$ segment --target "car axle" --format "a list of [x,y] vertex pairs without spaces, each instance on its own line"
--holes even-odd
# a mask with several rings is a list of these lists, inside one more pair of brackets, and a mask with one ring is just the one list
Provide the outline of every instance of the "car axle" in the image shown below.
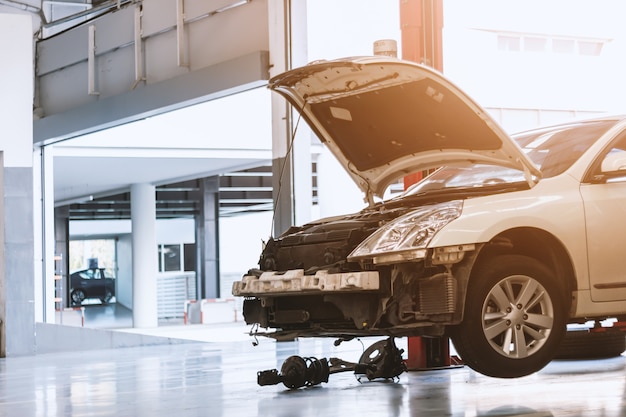
[[257,383],[262,386],[283,383],[287,388],[294,389],[317,385],[323,382],[328,382],[329,374],[352,371],[357,375],[365,375],[369,380],[380,379],[392,379],[397,377],[407,369],[402,357],[404,350],[397,348],[393,336],[385,340],[376,342],[363,352],[358,363],[349,362],[336,358],[323,358],[319,359],[311,357],[305,358],[296,355],[288,357],[282,364],[280,374],[277,369],[268,370],[257,372]]

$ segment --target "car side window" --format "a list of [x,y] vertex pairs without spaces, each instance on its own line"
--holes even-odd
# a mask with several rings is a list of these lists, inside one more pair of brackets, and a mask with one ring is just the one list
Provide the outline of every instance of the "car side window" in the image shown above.
[[90,270],[86,270],[88,271],[84,271],[79,274],[81,278],[87,280],[92,278],[92,271]]
[[601,166],[601,173],[612,173],[626,170],[626,150],[614,148],[603,158]]
[[609,182],[622,182],[626,181],[626,132],[620,135],[601,155],[599,159],[594,163],[593,176],[594,182],[598,182],[602,183]]
[[86,270],[79,273],[79,276],[83,279],[88,280],[95,279],[99,279],[103,278],[103,272],[99,269],[90,269]]

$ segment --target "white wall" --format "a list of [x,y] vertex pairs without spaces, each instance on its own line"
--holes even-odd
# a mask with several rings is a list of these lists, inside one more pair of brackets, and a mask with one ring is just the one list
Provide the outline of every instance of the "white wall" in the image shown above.
[[381,0],[314,0],[307,2],[308,23],[308,53],[309,61],[321,59],[331,59],[350,56],[363,55],[373,55],[373,42],[382,39],[393,39],[397,41],[400,50],[400,42],[399,1]]
[[[100,236],[116,236],[130,234],[132,230],[131,220],[100,220],[98,221],[71,221],[69,227],[69,234],[72,239],[80,238],[81,239],[96,238]],[[193,243],[195,239],[194,219],[169,219],[167,220],[157,220],[156,227],[156,234],[157,244],[176,243]]]
[[249,269],[257,267],[260,253],[263,246],[263,242],[267,241],[272,231],[272,212],[263,212],[240,215],[235,217],[220,218],[219,233],[220,257],[220,272],[229,274],[231,273],[240,274],[245,273]]
[[0,37],[0,48],[3,58],[0,67],[0,90],[3,98],[0,102],[0,119],[2,135],[0,135],[0,148],[4,153],[4,167],[33,167],[33,153],[32,142],[33,138],[32,113],[33,86],[32,81],[33,74],[32,69],[29,65],[32,61],[32,44],[30,39],[31,29],[31,18],[26,15],[10,15],[0,14],[0,26],[4,35]]
[[[598,2],[587,0],[521,0],[504,2],[496,0],[444,0],[444,74],[469,94],[484,107],[564,111],[555,113],[547,112],[539,117],[518,112],[502,119],[501,123],[511,131],[543,125],[579,117],[589,117],[589,111],[597,112],[620,113],[626,111],[626,104],[623,99],[626,86],[621,80],[626,69],[626,27],[623,23],[623,17],[626,13],[626,2],[619,0],[609,0]],[[497,34],[505,32],[516,34],[534,34],[551,38],[572,38],[607,41],[600,56],[542,52],[522,52],[502,51],[497,49]]]

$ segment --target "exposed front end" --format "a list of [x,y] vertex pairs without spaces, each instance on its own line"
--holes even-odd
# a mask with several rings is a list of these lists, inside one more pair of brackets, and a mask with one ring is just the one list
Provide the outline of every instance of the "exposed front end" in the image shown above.
[[447,248],[427,248],[428,243],[435,233],[459,215],[462,204],[457,201],[432,205],[419,208],[369,209],[355,215],[291,229],[281,236],[268,242],[260,258],[259,269],[252,270],[233,286],[233,295],[245,297],[244,316],[247,323],[274,330],[264,334],[278,338],[291,338],[299,336],[418,335],[442,335],[445,325],[458,323],[461,319],[462,301],[460,293],[464,287],[468,269],[465,265],[470,261],[475,250],[474,244]]

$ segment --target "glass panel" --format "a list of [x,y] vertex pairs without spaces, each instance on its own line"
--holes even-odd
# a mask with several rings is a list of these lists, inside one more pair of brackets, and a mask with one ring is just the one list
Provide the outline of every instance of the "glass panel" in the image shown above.
[[498,49],[506,51],[519,51],[520,49],[521,41],[519,37],[512,36],[508,36],[498,35]]
[[552,44],[552,48],[553,52],[558,53],[565,53],[570,54],[574,53],[575,49],[575,44],[574,40],[562,39],[553,39]]
[[180,245],[163,245],[163,255],[165,271],[181,271],[181,260]]
[[580,55],[588,55],[595,56],[600,55],[602,48],[602,42],[595,42],[579,41],[578,43]]
[[532,52],[545,52],[546,48],[547,40],[546,38],[536,37],[524,37],[524,50]]
[[86,240],[70,240],[69,245],[69,272],[73,272],[96,267],[109,269],[115,271],[117,262],[116,255],[116,239],[88,239]]
[[196,265],[196,244],[184,244],[184,271],[195,271]]

